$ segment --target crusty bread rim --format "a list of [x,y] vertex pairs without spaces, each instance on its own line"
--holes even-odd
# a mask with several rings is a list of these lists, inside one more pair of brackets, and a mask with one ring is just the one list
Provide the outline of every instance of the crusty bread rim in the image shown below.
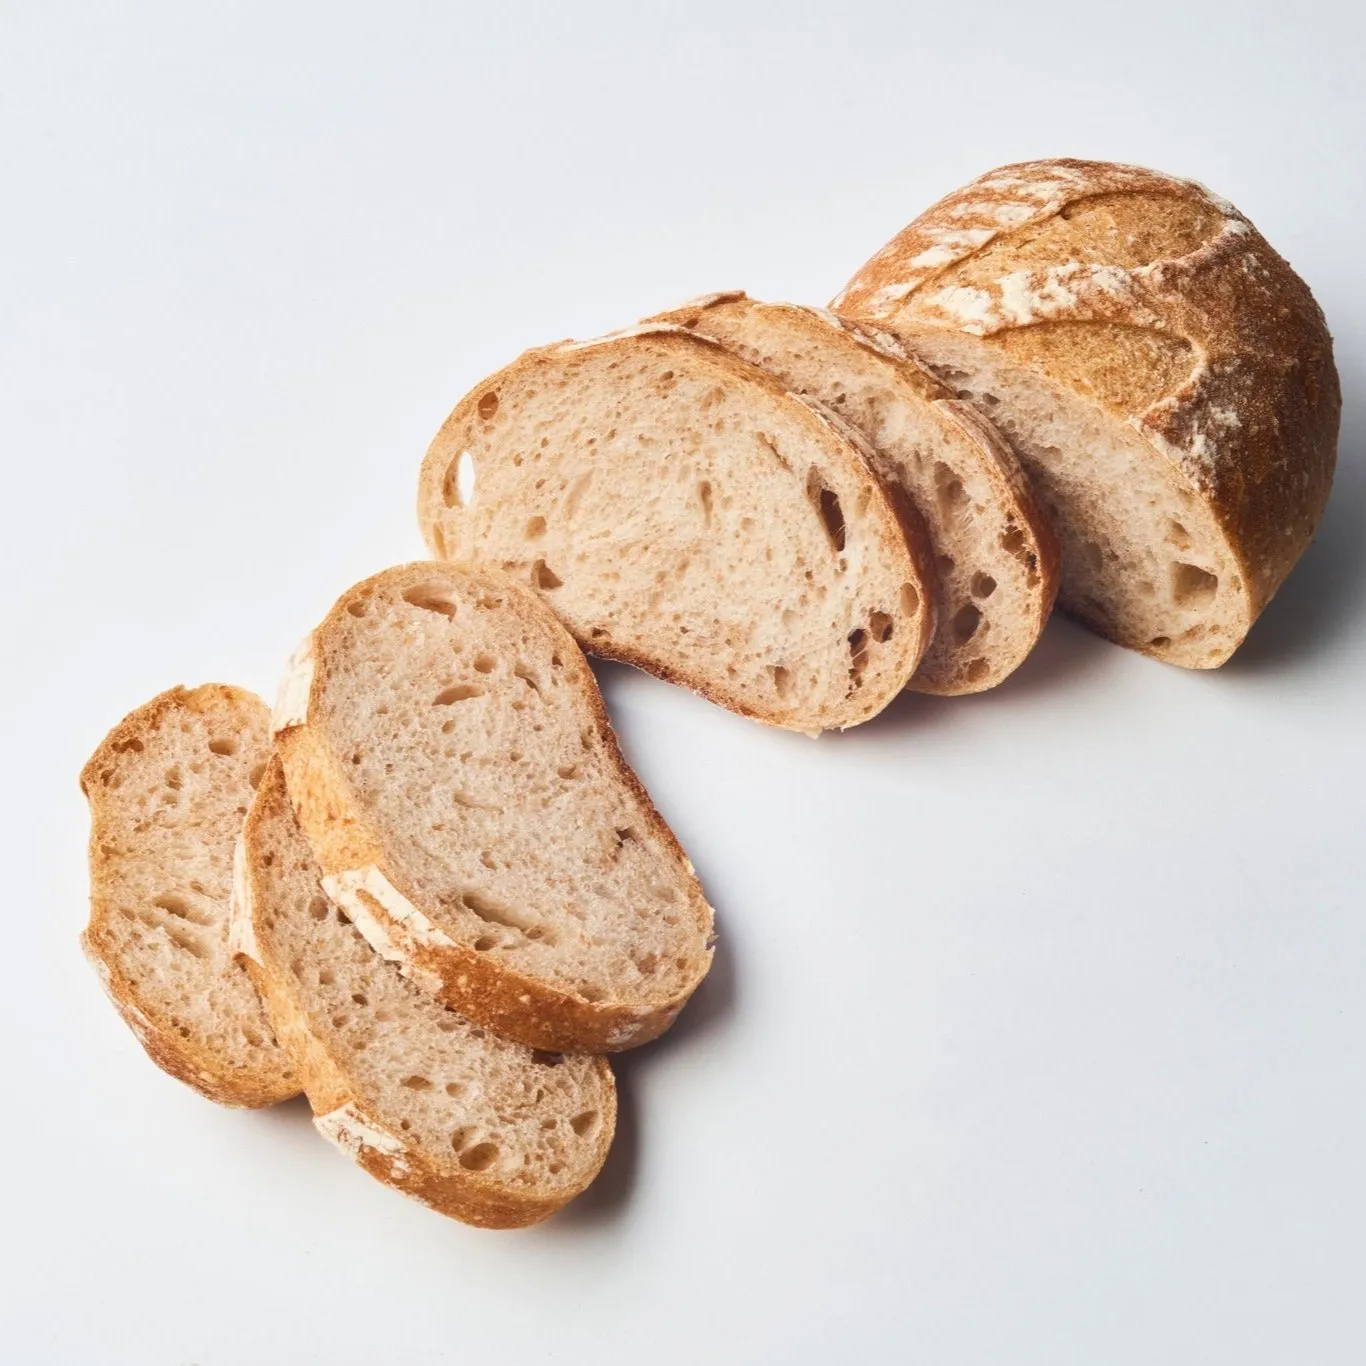
[[659,1036],[670,1026],[709,968],[714,948],[713,911],[697,890],[692,907],[704,945],[697,975],[684,989],[633,1005],[620,1002],[588,1002],[572,992],[502,965],[442,932],[413,904],[414,889],[405,885],[382,839],[370,831],[349,775],[330,753],[310,721],[328,679],[328,660],[319,657],[313,643],[344,613],[353,597],[392,575],[457,572],[534,616],[536,625],[557,637],[566,668],[575,671],[610,766],[638,804],[643,822],[694,880],[695,869],[623,755],[583,653],[548,608],[526,590],[484,568],[419,562],[386,570],[346,591],[293,657],[272,722],[292,805],[320,864],[328,890],[338,898],[372,946],[420,986],[465,1017],[534,1048],[557,1052],[607,1053],[635,1047]]

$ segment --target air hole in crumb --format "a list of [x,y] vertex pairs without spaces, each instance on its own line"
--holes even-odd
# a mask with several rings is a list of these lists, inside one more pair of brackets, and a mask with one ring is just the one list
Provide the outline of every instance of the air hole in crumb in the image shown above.
[[884,643],[892,637],[894,625],[892,617],[887,613],[879,611],[873,611],[869,618],[869,629],[873,639],[879,643]]
[[575,1134],[581,1137],[586,1135],[597,1126],[598,1112],[594,1110],[589,1110],[571,1117],[570,1124]]
[[1171,641],[1170,637],[1164,635],[1160,635],[1152,638],[1149,642],[1149,645],[1154,648],[1165,648],[1171,645]]
[[208,748],[214,754],[222,756],[231,756],[237,754],[239,747],[239,740],[235,737],[222,737],[210,740]]
[[789,669],[782,665],[770,666],[770,673],[772,677],[775,692],[781,698],[789,697],[791,686],[791,675]]
[[704,525],[710,527],[712,522],[713,502],[713,494],[711,482],[703,480],[699,483],[698,488],[699,500],[703,511]]
[[358,597],[351,600],[347,605],[346,611],[355,618],[365,617],[369,606],[368,600],[362,597]]
[[486,421],[491,420],[497,413],[499,406],[499,398],[495,391],[490,390],[484,393],[478,400],[477,409],[479,417]]
[[252,767],[249,773],[248,778],[249,785],[254,791],[258,786],[263,776],[267,765],[266,761],[261,761]]
[[563,587],[563,580],[549,568],[543,559],[537,559],[532,566],[532,583],[534,587],[548,591]]
[[168,788],[175,790],[180,790],[183,785],[183,777],[179,765],[174,765],[165,772],[165,782]]
[[368,1005],[368,999],[364,993],[358,992],[353,992],[350,999],[359,1006],[364,1007]]
[[571,764],[561,765],[557,768],[557,773],[560,778],[566,780],[571,780],[577,778],[579,771],[577,765]]
[[1171,519],[1168,524],[1166,536],[1168,543],[1178,550],[1189,549],[1192,543],[1190,535],[1186,527],[1179,521]]
[[961,645],[970,640],[977,630],[981,621],[981,611],[972,603],[965,603],[954,615],[952,621],[952,629],[955,642]]
[[1197,608],[1207,606],[1215,597],[1218,587],[1218,576],[1192,564],[1177,562],[1171,566],[1171,587],[1173,599],[1180,607]]
[[544,535],[546,530],[546,522],[544,517],[536,516],[529,519],[525,528],[525,537],[530,540],[537,539]]
[[848,643],[851,655],[850,676],[853,689],[861,686],[864,670],[867,663],[868,653],[867,649],[868,633],[861,628],[857,628],[848,635]]
[[329,969],[321,969],[318,974],[318,980],[319,984],[324,986],[333,985],[335,981],[334,973]]
[[473,947],[478,952],[486,952],[498,946],[499,941],[497,937],[492,935],[481,935],[474,942]]
[[604,994],[602,990],[592,985],[582,985],[577,990],[577,994],[584,1000],[590,1003],[595,1003],[599,1002],[604,998]]
[[328,911],[328,902],[321,896],[315,896],[310,899],[307,909],[310,916],[314,921],[319,922],[326,920]]
[[996,580],[989,574],[979,571],[973,575],[971,582],[971,591],[974,597],[985,599],[991,596],[997,586]]
[[544,1066],[558,1066],[563,1063],[565,1056],[561,1053],[533,1048],[532,1053],[533,1061]]
[[913,616],[918,612],[920,605],[920,596],[918,590],[911,584],[907,583],[902,585],[900,592],[900,603],[903,613],[909,616]]
[[498,1157],[499,1151],[496,1145],[490,1142],[483,1142],[460,1152],[458,1161],[463,1168],[475,1171],[483,1171],[492,1166]]
[[456,1097],[462,1094],[465,1090],[465,1084],[461,1082],[448,1082],[444,1088],[447,1095],[452,1097]]
[[437,1026],[440,1032],[449,1033],[456,1032],[460,1026],[454,1019],[443,1019],[439,1020]]
[[818,512],[827,538],[833,550],[838,553],[844,550],[846,542],[846,526],[840,499],[834,491],[824,486],[819,472],[813,465],[807,479],[807,492]]
[[432,1082],[425,1076],[414,1074],[404,1078],[401,1084],[406,1088],[418,1091],[426,1091],[432,1089]]
[[456,606],[444,586],[436,583],[422,583],[406,589],[402,594],[403,600],[415,607],[453,619],[456,615]]
[[979,682],[986,677],[989,671],[989,666],[986,659],[979,657],[972,660],[967,667],[966,676],[968,681],[974,683]]
[[957,515],[968,501],[968,495],[961,479],[948,465],[941,461],[936,461],[933,470],[936,502],[942,517],[947,519]]
[[474,669],[480,673],[487,674],[493,671],[496,663],[495,659],[490,655],[481,653],[474,658],[473,665]]
[[466,700],[484,695],[485,690],[480,686],[462,683],[451,685],[441,691],[433,698],[432,705],[437,706],[449,705],[459,701]]

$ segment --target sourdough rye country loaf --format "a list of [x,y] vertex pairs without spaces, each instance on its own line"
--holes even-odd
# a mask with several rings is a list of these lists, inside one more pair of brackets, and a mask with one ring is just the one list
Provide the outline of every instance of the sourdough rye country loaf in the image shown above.
[[828,407],[790,393],[777,379],[717,344],[669,323],[650,323],[589,342],[568,342],[528,352],[465,396],[434,439],[421,472],[418,511],[424,538],[437,558],[480,562],[503,570],[538,592],[587,651],[639,666],[758,721],[810,733],[857,724],[880,712],[909,681],[933,631],[933,553],[911,509],[900,508],[870,470],[862,437]]
[[652,320],[672,322],[719,342],[773,374],[793,393],[816,399],[838,414],[865,438],[873,471],[918,510],[935,559],[935,633],[908,686],[915,691],[943,694],[976,693],[1001,683],[1030,653],[1048,617],[1057,588],[1057,548],[1053,532],[1009,444],[990,423],[927,371],[894,336],[818,309],[760,302],[734,291],[696,299]]
[[274,722],[292,803],[323,872],[325,889],[372,945],[428,991],[475,1022],[534,1048],[607,1053],[649,1041],[667,1028],[704,976],[712,957],[712,914],[688,860],[620,752],[587,660],[536,594],[486,569],[420,562],[388,570],[348,590],[309,638],[282,687]]
[[1335,460],[1341,398],[1329,332],[1308,287],[1241,213],[1194,182],[1114,163],[1058,160],[1006,166],[943,198],[885,245],[832,301],[834,311],[896,331],[962,396],[976,404],[1011,437],[1057,527],[1062,550],[1060,605],[1104,635],[1165,661],[1204,669],[1227,661],[1312,538],[1328,496]]
[[90,806],[91,908],[81,944],[115,1006],[155,1063],[211,1100],[230,1106],[264,1107],[293,1095],[299,1088],[287,1055],[273,1035],[256,990],[228,948],[232,853],[256,785],[270,753],[268,708],[253,694],[226,685],[209,684],[190,690],[174,687],[133,712],[114,728],[87,762],[79,779]]
[[468,1224],[495,1228],[524,1227],[554,1212],[591,1183],[605,1160],[615,1127],[616,1097],[611,1070],[602,1058],[542,1053],[502,1039],[441,1006],[371,949],[341,908],[325,896],[316,862],[290,808],[281,766],[274,758],[261,782],[238,847],[233,903],[233,943],[260,989],[277,1033],[293,1059],[320,1132],[376,1179]]

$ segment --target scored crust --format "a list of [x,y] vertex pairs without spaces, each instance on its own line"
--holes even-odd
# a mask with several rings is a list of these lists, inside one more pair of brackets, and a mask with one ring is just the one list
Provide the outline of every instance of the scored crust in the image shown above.
[[[601,338],[560,343],[528,352],[466,394],[433,440],[423,464],[418,497],[419,522],[428,545],[437,559],[479,560],[524,573],[590,653],[632,664],[752,719],[808,733],[856,725],[881,711],[911,676],[932,635],[934,564],[924,537],[905,524],[905,510],[869,471],[858,435],[822,404],[790,393],[770,375],[712,341],[669,323],[647,322]],[[464,506],[465,497],[451,495],[469,469],[489,463],[521,465],[522,451],[500,446],[511,403],[536,402],[576,368],[600,364],[610,370],[657,363],[666,379],[687,376],[751,398],[753,409],[800,431],[803,460],[814,456],[837,485],[844,507],[860,511],[847,527],[861,539],[849,580],[850,619],[842,624],[837,645],[845,659],[841,678],[854,686],[807,701],[740,685],[731,666],[748,662],[732,654],[729,637],[702,651],[687,648],[703,638],[713,616],[735,615],[740,634],[760,616],[777,618],[771,601],[742,617],[722,593],[721,568],[714,566],[710,608],[704,612],[668,580],[669,567],[661,565],[652,582],[634,561],[650,547],[617,545],[620,520],[575,537],[576,552],[599,555],[599,561],[563,585],[556,574],[547,583],[540,559],[523,566],[515,555],[538,553],[523,545],[511,546],[506,527],[494,539],[489,518],[512,517],[532,493]],[[565,596],[588,576],[611,577],[622,564],[640,577],[642,594],[665,594],[644,624],[625,624],[620,601],[610,610],[582,611]],[[566,448],[583,457],[583,470],[605,466],[604,448],[616,435],[615,422],[570,434]],[[613,458],[612,475],[663,484],[673,472],[633,473]],[[775,509],[754,507],[750,534],[762,538]],[[895,630],[883,640],[870,630],[866,618],[895,617]],[[786,676],[802,667],[777,652],[770,672]],[[788,490],[782,514],[813,497],[809,488],[794,497]],[[735,542],[736,553],[757,560],[759,544]],[[745,466],[746,477],[758,479],[765,471],[763,461]],[[682,435],[673,425],[663,428],[664,442]],[[780,577],[777,592],[803,588]],[[605,535],[611,563],[595,548]],[[787,460],[773,448],[776,461],[791,475]],[[707,417],[690,412],[700,432]],[[804,605],[800,617],[817,615]],[[714,540],[718,557],[726,546]]]
[[1310,541],[1326,503],[1335,462],[1341,396],[1327,326],[1307,287],[1240,212],[1196,183],[1132,166],[1062,159],[1003,166],[945,197],[877,252],[832,302],[835,310],[908,334],[939,329],[980,339],[1064,390],[1083,396],[1143,438],[1175,486],[1208,506],[1237,568],[1239,601],[1227,640],[1196,658],[1174,641],[1121,641],[1173,662],[1211,666],[1227,659]]
[[[290,806],[278,755],[263,778],[238,846],[233,901],[234,939],[240,958],[260,990],[279,1037],[293,1057],[320,1133],[372,1176],[450,1217],[484,1228],[525,1227],[555,1212],[590,1184],[604,1163],[615,1131],[616,1095],[611,1069],[604,1058],[540,1060],[531,1051],[485,1034],[410,987],[396,1008],[408,1012],[399,1020],[372,1000],[360,1029],[401,1031],[409,1069],[422,1071],[422,1030],[441,1030],[424,1041],[442,1040],[438,1053],[475,1054],[471,1065],[496,1069],[471,1102],[444,1100],[426,1076],[408,1076],[395,1092],[418,1104],[423,1091],[437,1095],[437,1127],[456,1125],[452,1141],[418,1130],[397,1111],[391,1112],[373,1077],[365,1080],[347,1060],[347,1035],[339,1019],[312,1019],[323,1006],[312,999],[303,975],[316,967],[308,951],[293,961],[279,930],[300,908],[289,905],[288,887],[297,880],[298,900],[322,888],[315,865],[302,875],[294,865],[311,860]],[[513,1151],[505,1164],[485,1166],[469,1159],[478,1152],[459,1125],[476,1122],[480,1110],[537,1106],[523,1094],[552,1075],[595,1116],[592,1130],[569,1141],[588,1145],[556,1174],[554,1165],[529,1167],[536,1154],[528,1150],[520,1166]],[[338,906],[310,897],[310,935],[318,933],[317,919],[337,916]],[[543,1105],[533,1132],[540,1135],[557,1120]],[[365,1045],[367,1057],[381,1042],[371,1035],[352,1040],[351,1048]],[[485,1093],[485,1087],[504,1087],[506,1096]],[[329,957],[335,973],[346,969]]]
[[[534,596],[489,570],[419,562],[384,571],[345,593],[296,657],[283,686],[273,725],[293,807],[318,860],[329,895],[339,900],[372,947],[418,985],[467,1018],[529,1046],[549,1051],[603,1053],[634,1047],[659,1037],[672,1023],[710,966],[713,946],[712,917],[689,860],[622,755],[588,664],[566,631]],[[375,596],[427,591],[433,579],[496,603],[496,609],[553,641],[566,685],[574,690],[607,769],[639,822],[637,838],[658,848],[684,889],[689,947],[681,987],[630,999],[590,999],[543,976],[530,975],[435,922],[401,867],[400,835],[380,827],[326,736],[328,697],[342,651],[334,639],[359,605]]]

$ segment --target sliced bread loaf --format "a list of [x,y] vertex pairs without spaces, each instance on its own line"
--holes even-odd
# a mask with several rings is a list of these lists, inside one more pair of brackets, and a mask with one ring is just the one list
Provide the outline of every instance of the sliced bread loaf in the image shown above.
[[1003,167],[939,201],[879,251],[834,301],[836,311],[896,330],[959,395],[975,403],[1011,436],[1060,535],[1063,569],[1059,604],[1105,636],[1163,660],[1190,667],[1217,667],[1235,650],[1313,535],[1328,495],[1335,463],[1340,397],[1328,328],[1307,287],[1241,213],[1197,184],[1130,166],[1062,159]]
[[256,696],[233,687],[209,684],[192,690],[176,687],[134,711],[110,732],[85,766],[79,779],[90,806],[91,911],[81,944],[120,1014],[156,1064],[210,1099],[230,1106],[267,1106],[296,1093],[298,1085],[287,1056],[276,1041],[251,980],[233,960],[227,944],[233,847],[269,752],[269,711]]
[[588,651],[632,663],[763,722],[807,732],[856,724],[880,712],[910,678],[932,634],[933,556],[924,536],[903,522],[864,459],[859,436],[825,406],[790,394],[776,379],[710,341],[668,324],[651,324],[595,341],[566,343],[527,353],[463,398],[432,444],[420,478],[419,517],[428,545],[438,557],[492,563],[536,589]]
[[612,1072],[603,1058],[542,1053],[499,1038],[440,1005],[372,951],[343,911],[323,893],[318,866],[290,808],[282,768],[275,758],[260,784],[239,845],[234,890],[234,944],[260,988],[277,1032],[293,1057],[319,1131],[376,1178],[459,1220],[486,1227],[521,1227],[558,1210],[592,1181],[604,1162],[615,1129],[616,1101]]
[[562,626],[533,593],[487,570],[423,562],[386,571],[347,591],[312,635],[283,686],[274,722],[292,801],[323,870],[325,887],[374,947],[437,997],[474,1021],[534,1047],[558,1051],[606,1052],[646,1042],[665,1030],[710,967],[712,915],[687,859],[621,755],[587,661]]
[[866,440],[875,473],[910,497],[924,519],[936,560],[935,636],[909,683],[911,690],[942,694],[976,693],[1000,683],[1029,655],[1046,621],[1057,589],[1057,542],[1010,445],[990,423],[922,367],[894,336],[817,309],[759,302],[739,292],[707,296],[658,316],[720,342],[775,375],[792,392],[818,400],[849,422]]

